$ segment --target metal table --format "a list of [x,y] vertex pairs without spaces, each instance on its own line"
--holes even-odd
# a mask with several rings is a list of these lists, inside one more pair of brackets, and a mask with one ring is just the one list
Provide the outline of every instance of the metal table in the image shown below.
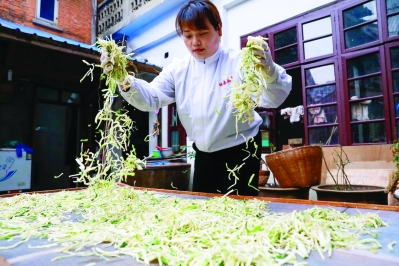
[[[312,252],[306,262],[310,265],[327,265],[336,266],[357,265],[368,266],[383,265],[388,266],[399,265],[399,206],[372,205],[337,202],[326,202],[318,201],[272,198],[237,196],[232,196],[233,198],[246,199],[256,198],[270,202],[269,205],[269,210],[275,212],[288,212],[304,210],[316,206],[336,209],[342,212],[354,213],[359,211],[363,213],[366,212],[378,212],[381,218],[385,221],[391,224],[387,227],[378,228],[380,231],[378,239],[383,247],[376,253],[360,250],[348,250],[334,249],[332,257],[328,258],[322,259],[317,252]],[[22,266],[27,265],[31,266],[48,265],[59,266],[82,265],[116,265],[120,266],[125,265],[144,265],[137,262],[132,257],[121,257],[105,259],[96,256],[80,257],[71,257],[51,262],[52,259],[63,254],[58,252],[59,248],[37,249],[29,249],[29,245],[35,246],[38,245],[48,244],[47,240],[33,238],[16,248],[9,250],[4,250],[0,251],[0,255],[4,257],[11,266]],[[160,193],[165,193],[184,198],[203,198],[217,196],[216,194],[212,194],[189,192],[154,189],[148,189]],[[387,244],[393,241],[397,241],[398,243],[391,251],[386,250]],[[148,188],[135,188],[138,189],[146,189]],[[13,244],[12,240],[9,244]]]

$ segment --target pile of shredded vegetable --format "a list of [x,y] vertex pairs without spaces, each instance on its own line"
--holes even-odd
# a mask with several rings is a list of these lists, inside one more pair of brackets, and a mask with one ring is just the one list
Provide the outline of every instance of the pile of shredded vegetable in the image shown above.
[[[106,258],[121,256],[130,256],[136,260],[146,264],[157,262],[162,265],[281,265],[288,263],[303,265],[312,251],[316,251],[322,258],[333,255],[333,248],[353,248],[373,250],[381,249],[381,245],[377,239],[378,233],[377,228],[388,225],[375,213],[351,215],[332,209],[315,207],[301,212],[283,213],[274,213],[268,211],[266,202],[255,200],[235,200],[226,196],[204,199],[189,199],[145,191],[139,191],[127,186],[120,186],[118,182],[146,164],[135,156],[134,147],[125,159],[119,153],[128,149],[129,137],[133,124],[124,109],[113,111],[111,107],[115,94],[116,84],[127,76],[123,71],[126,66],[126,56],[112,40],[99,40],[98,44],[107,60],[101,67],[108,87],[103,90],[105,101],[102,108],[96,117],[97,130],[101,138],[98,142],[100,148],[98,152],[83,151],[77,160],[80,170],[77,181],[90,185],[85,189],[78,191],[66,191],[48,194],[24,194],[0,200],[0,250],[15,248],[32,237],[48,239],[48,244],[29,248],[58,247],[65,255],[54,258],[52,261],[73,256],[89,256],[94,255]],[[255,86],[240,89],[251,95],[257,95]],[[233,176],[236,169],[229,169]],[[393,241],[388,248],[392,248]],[[103,159],[99,160],[101,154]]]
[[249,36],[246,47],[242,49],[239,68],[240,72],[243,73],[243,82],[238,82],[232,79],[232,85],[227,96],[229,100],[228,104],[230,104],[235,108],[234,112],[236,119],[236,124],[238,121],[245,122],[250,122],[254,120],[253,115],[254,109],[258,107],[263,90],[267,88],[266,79],[268,76],[264,66],[261,65],[260,61],[261,60],[254,55],[254,50],[263,50],[262,43],[265,38],[259,36],[255,37]]
[[[0,250],[13,248],[33,237],[49,239],[48,244],[41,247],[59,247],[64,256],[56,257],[52,261],[66,257],[95,255],[106,258],[126,255],[146,264],[157,262],[162,265],[280,265],[287,263],[306,265],[306,258],[315,250],[322,258],[333,255],[333,248],[352,248],[374,250],[380,249],[381,245],[377,239],[378,233],[377,228],[388,225],[374,213],[351,215],[329,208],[314,207],[303,211],[295,211],[291,213],[274,213],[268,211],[266,202],[256,200],[237,200],[225,196],[206,199],[191,199],[144,191],[139,191],[127,186],[122,187],[111,181],[99,181],[83,190],[45,194],[24,194],[0,200]],[[11,245],[6,242],[12,239],[20,239],[18,243]]]

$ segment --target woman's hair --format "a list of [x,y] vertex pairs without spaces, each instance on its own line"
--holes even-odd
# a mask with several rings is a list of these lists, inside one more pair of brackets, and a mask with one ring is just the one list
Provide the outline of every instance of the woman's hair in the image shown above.
[[219,12],[216,7],[211,1],[207,0],[191,0],[185,5],[181,8],[176,18],[175,24],[176,30],[179,36],[183,35],[181,29],[183,25],[187,25],[191,28],[192,27],[198,30],[205,29],[205,20],[208,19],[210,23],[216,30],[220,30],[219,29],[222,24]]

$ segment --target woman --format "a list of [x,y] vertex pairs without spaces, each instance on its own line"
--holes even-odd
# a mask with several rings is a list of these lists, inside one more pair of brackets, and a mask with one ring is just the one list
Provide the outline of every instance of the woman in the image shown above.
[[[234,51],[220,47],[220,38],[222,34],[222,22],[218,11],[212,2],[205,0],[194,0],[189,2],[180,9],[176,19],[176,30],[191,54],[165,67],[159,75],[150,83],[130,76],[125,83],[120,85],[121,95],[131,104],[143,111],[153,111],[175,102],[180,120],[187,133],[188,138],[194,143],[193,147],[196,152],[194,170],[193,191],[215,193],[226,193],[232,190],[239,195],[257,195],[258,173],[259,175],[261,138],[259,126],[262,122],[261,118],[254,110],[254,122],[239,123],[237,128],[232,106],[227,104],[228,100],[224,97],[228,92],[232,80],[241,81],[238,69],[239,59],[241,51]],[[285,100],[291,89],[291,77],[287,75],[284,69],[273,62],[267,43],[263,42],[264,51],[260,50],[256,52],[269,76],[261,101],[263,107],[276,108]]]

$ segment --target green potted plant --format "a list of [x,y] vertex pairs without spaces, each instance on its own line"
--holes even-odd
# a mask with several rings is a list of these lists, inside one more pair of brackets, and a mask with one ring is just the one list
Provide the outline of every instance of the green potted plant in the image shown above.
[[395,194],[393,195],[396,200],[399,200],[399,189],[397,192],[398,187],[399,173],[399,140],[395,140],[391,147],[390,147],[392,152],[393,160],[396,164],[396,171],[391,172],[387,186],[385,191],[386,193]]
[[332,158],[337,168],[336,176],[333,175],[328,166],[323,151],[323,160],[328,173],[331,177],[334,183],[335,184],[328,184],[312,186],[312,190],[316,192],[318,200],[329,201],[364,203],[382,204],[387,206],[388,200],[384,187],[365,185],[352,185],[346,172],[345,171],[345,167],[351,162],[348,157],[342,146],[338,146],[340,150],[334,149]]

